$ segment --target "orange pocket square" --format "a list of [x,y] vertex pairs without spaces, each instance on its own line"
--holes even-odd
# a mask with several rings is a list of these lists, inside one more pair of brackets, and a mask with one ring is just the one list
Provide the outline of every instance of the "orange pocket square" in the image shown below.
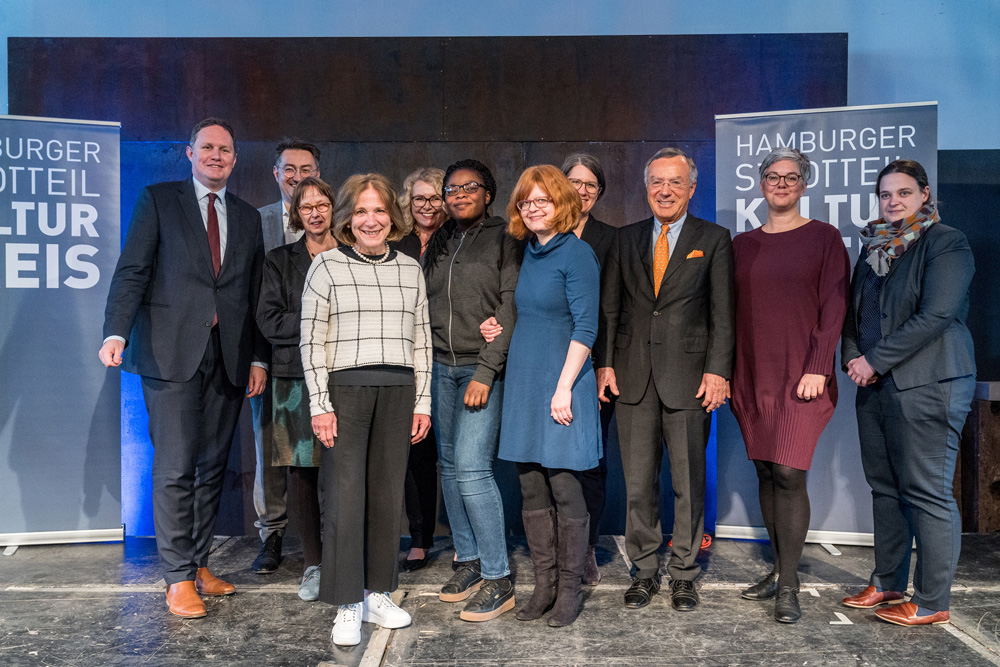
[[703,251],[699,250],[692,250],[686,257],[686,259],[697,258],[705,257]]

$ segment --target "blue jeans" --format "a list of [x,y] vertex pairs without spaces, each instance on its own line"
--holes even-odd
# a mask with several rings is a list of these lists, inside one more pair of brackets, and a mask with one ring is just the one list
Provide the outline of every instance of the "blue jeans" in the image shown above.
[[509,576],[502,501],[494,478],[492,465],[497,452],[503,393],[503,382],[495,379],[490,390],[486,406],[479,410],[468,410],[464,404],[464,395],[477,366],[450,366],[434,361],[432,374],[433,424],[437,440],[443,494],[458,560],[463,562],[480,558],[482,575],[486,579],[497,579]]

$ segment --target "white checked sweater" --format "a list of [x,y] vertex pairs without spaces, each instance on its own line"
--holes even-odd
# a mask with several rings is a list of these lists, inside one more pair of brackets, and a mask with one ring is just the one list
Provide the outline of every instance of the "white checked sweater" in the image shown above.
[[413,369],[416,389],[415,413],[429,415],[431,403],[430,388],[431,355],[428,307],[423,272],[415,260],[396,251],[394,258],[382,264],[373,265],[348,255],[340,247],[322,253],[315,258],[307,275],[303,292],[300,348],[307,387],[310,395],[310,411],[313,416],[333,411],[328,388],[330,371],[380,365],[406,366]]

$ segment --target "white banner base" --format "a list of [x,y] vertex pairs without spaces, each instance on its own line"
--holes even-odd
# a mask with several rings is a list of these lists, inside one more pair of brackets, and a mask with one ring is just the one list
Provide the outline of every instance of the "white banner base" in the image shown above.
[[[824,530],[809,530],[806,537],[806,543],[833,544],[847,546],[874,546],[874,539],[873,534],[869,533],[834,531]],[[716,524],[715,538],[763,540],[769,539],[765,527],[753,527]]]
[[44,532],[0,533],[0,546],[12,545],[17,546],[98,542],[124,542],[124,525],[114,529],[52,531]]

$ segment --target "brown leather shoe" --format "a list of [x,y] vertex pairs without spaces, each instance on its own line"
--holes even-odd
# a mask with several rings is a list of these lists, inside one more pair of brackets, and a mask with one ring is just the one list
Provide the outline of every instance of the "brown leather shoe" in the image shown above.
[[876,611],[876,616],[883,620],[897,625],[908,626],[949,623],[950,618],[949,610],[939,611],[927,616],[917,616],[918,606],[911,602],[906,602],[897,606]]
[[842,604],[849,607],[863,609],[869,609],[884,604],[894,605],[903,602],[904,594],[901,592],[890,591],[878,592],[874,585],[870,585],[857,594],[847,597],[842,600]]
[[207,567],[197,569],[196,580],[197,590],[200,594],[208,596],[221,596],[230,595],[235,593],[235,587],[231,584],[220,579],[210,573]]
[[206,616],[207,612],[204,603],[199,596],[193,581],[183,581],[168,586],[166,593],[166,600],[170,613],[183,618],[198,618]]

